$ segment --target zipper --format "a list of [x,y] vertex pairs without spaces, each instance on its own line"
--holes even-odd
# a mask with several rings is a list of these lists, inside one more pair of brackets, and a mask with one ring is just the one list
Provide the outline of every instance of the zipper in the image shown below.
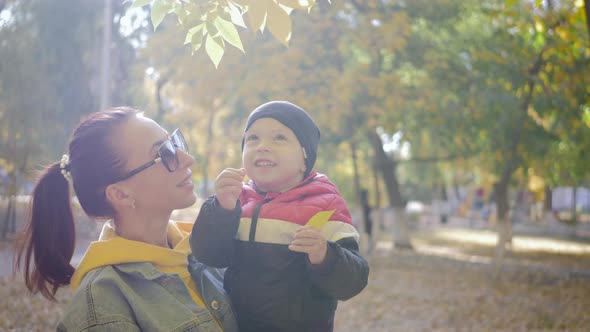
[[273,199],[271,198],[265,198],[262,203],[261,203],[255,207],[252,218],[251,223],[249,234],[249,239],[250,243],[255,241],[256,228],[258,220],[259,213],[262,206],[263,205],[271,201]]

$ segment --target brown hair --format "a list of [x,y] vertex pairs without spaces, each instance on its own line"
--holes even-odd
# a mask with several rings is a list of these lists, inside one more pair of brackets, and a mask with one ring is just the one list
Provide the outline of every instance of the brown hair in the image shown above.
[[[33,292],[40,292],[48,299],[55,300],[55,294],[60,286],[68,285],[75,269],[70,263],[75,247],[75,225],[71,206],[69,185],[61,170],[60,163],[55,163],[45,169],[37,181],[32,196],[30,221],[18,244],[17,255],[15,262],[15,270],[19,269],[24,260],[24,275],[27,288]],[[123,124],[131,117],[139,113],[136,109],[125,107],[117,107],[89,115],[75,129],[69,142],[69,169],[75,193],[82,208],[88,216],[96,218],[113,218],[114,211],[107,201],[104,190],[110,184],[124,173],[124,161],[117,154],[112,141],[114,130]]]

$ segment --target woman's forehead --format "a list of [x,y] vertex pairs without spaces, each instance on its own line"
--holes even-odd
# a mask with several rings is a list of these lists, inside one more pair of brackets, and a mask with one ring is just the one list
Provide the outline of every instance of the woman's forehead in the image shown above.
[[114,143],[120,148],[120,151],[129,157],[145,155],[150,153],[154,144],[167,138],[167,132],[153,120],[143,116],[139,115],[131,118],[120,128]]

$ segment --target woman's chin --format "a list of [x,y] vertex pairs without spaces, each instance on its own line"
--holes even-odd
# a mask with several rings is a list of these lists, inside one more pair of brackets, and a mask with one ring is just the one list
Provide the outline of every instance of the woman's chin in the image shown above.
[[194,191],[183,200],[182,204],[179,204],[179,208],[178,206],[177,209],[182,209],[190,207],[195,204],[197,197],[196,193]]

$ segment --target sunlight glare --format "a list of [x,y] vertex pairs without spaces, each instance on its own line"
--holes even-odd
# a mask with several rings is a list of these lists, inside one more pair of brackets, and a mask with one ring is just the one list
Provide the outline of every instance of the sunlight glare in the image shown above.
[[[570,254],[590,254],[590,244],[584,244],[576,242],[564,240],[538,237],[520,236],[514,236],[512,250],[519,252],[546,252]],[[482,231],[475,232],[467,230],[458,230],[446,231],[439,231],[436,236],[445,239],[466,243],[470,243],[488,246],[495,246],[497,239],[497,233],[491,231],[481,232]]]

